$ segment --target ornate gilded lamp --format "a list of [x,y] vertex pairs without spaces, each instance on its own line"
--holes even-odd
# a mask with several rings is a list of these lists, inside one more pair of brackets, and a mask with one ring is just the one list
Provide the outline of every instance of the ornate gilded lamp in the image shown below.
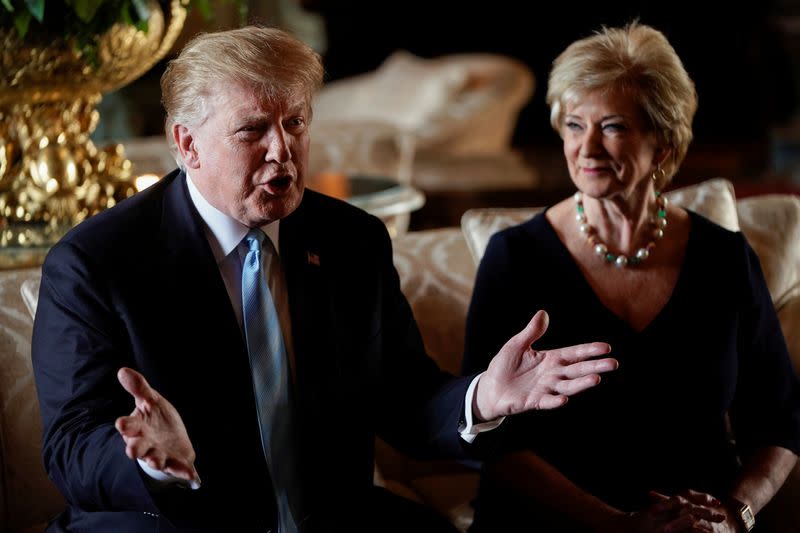
[[168,52],[183,27],[188,0],[172,0],[163,4],[152,0],[147,2],[148,14],[146,33],[129,24],[116,23],[99,37],[94,64],[68,40],[60,38],[46,42],[27,37],[23,40],[13,28],[0,28],[1,55],[0,60],[0,268],[38,264],[48,249],[70,228],[87,217],[111,206],[134,193],[130,162],[126,159],[121,144],[98,149],[89,138],[100,118],[95,108],[104,93],[126,85],[142,75]]

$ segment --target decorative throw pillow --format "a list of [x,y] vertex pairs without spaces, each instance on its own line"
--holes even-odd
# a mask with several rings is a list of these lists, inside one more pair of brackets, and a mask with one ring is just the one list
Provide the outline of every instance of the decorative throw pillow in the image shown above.
[[[800,306],[800,228],[800,197],[786,194],[774,194],[749,197],[737,202],[738,217],[741,229],[758,256],[776,308],[780,313],[786,305]],[[787,331],[787,341],[794,337],[798,347],[797,353],[800,358],[800,333],[795,326],[792,331]]]
[[[667,198],[672,202],[703,215],[731,231],[739,231],[734,189],[731,182],[723,178],[713,178],[698,184],[681,188],[665,193]],[[490,238],[495,232],[526,221],[542,211],[545,207],[532,207],[528,208],[481,208],[468,210],[462,215],[461,222],[462,230],[474,261],[477,265],[481,259]]]

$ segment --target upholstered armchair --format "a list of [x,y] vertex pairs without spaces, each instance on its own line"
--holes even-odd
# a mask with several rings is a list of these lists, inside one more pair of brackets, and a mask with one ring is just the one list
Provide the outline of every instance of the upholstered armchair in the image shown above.
[[511,141],[519,112],[532,96],[535,84],[533,73],[527,66],[509,57],[493,54],[455,54],[426,59],[401,50],[391,55],[374,71],[327,83],[319,92],[314,103],[314,115],[312,123],[311,172],[331,171],[367,174],[374,173],[417,184],[416,177],[425,173],[425,166],[434,161],[498,158],[513,159]]

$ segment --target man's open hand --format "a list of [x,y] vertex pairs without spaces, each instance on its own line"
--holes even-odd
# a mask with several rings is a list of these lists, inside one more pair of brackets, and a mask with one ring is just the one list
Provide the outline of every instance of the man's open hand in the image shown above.
[[126,445],[126,453],[129,458],[143,460],[149,467],[193,483],[199,486],[200,480],[194,467],[195,453],[182,420],[176,409],[169,402],[150,386],[141,374],[129,368],[121,368],[116,376],[122,385],[134,398],[136,406],[131,415],[118,418],[115,423],[115,427],[122,436]]
[[548,327],[549,319],[546,312],[538,311],[522,331],[510,339],[490,363],[487,370],[479,380],[473,402],[474,413],[478,419],[484,421],[537,409],[552,409],[564,405],[569,397],[600,383],[600,374],[618,368],[618,363],[614,358],[590,359],[596,356],[606,354],[611,350],[607,343],[597,342],[544,351],[534,350],[531,345],[544,334]]

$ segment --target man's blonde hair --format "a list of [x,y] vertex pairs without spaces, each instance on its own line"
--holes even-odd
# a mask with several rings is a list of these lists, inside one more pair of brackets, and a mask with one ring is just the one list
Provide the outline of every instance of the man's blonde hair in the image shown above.
[[324,72],[320,56],[307,45],[290,34],[280,29],[260,26],[249,26],[238,29],[199,34],[186,44],[178,56],[170,62],[161,78],[162,103],[166,112],[165,127],[166,135],[171,151],[181,165],[171,130],[175,124],[194,126],[201,124],[208,116],[210,99],[228,84],[236,84],[259,91],[265,97],[276,101],[305,96],[309,102],[322,83]]
[[663,188],[677,171],[685,156],[693,136],[692,123],[697,106],[697,96],[694,84],[672,46],[661,32],[649,26],[633,22],[622,28],[604,28],[595,34],[572,43],[555,60],[549,77],[547,97],[552,127],[561,134],[566,104],[596,90],[622,90],[636,99],[655,132],[660,143],[671,150],[671,154],[662,167],[666,175],[658,186]]

